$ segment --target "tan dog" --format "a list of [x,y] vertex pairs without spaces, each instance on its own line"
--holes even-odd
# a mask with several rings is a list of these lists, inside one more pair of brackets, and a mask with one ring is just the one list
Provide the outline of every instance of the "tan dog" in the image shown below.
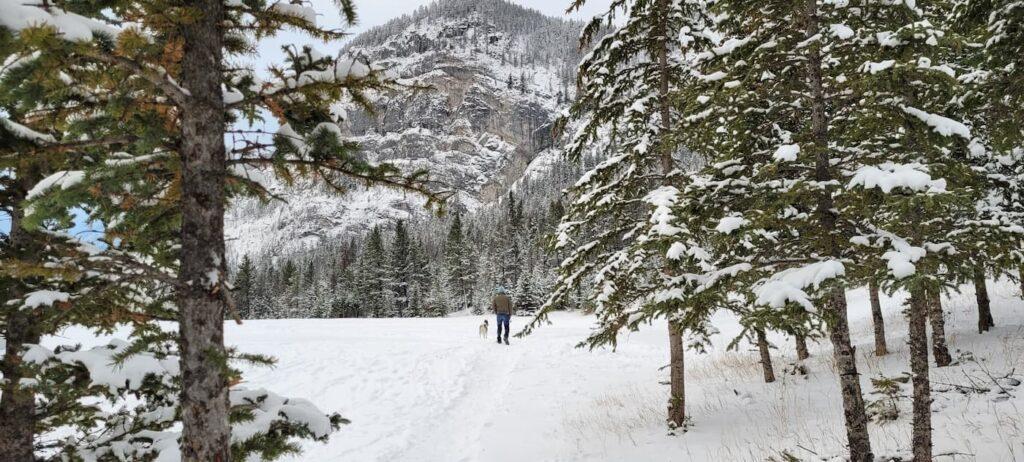
[[479,329],[480,337],[483,338],[487,338],[488,333],[489,321],[485,319],[483,323],[483,324],[480,325]]

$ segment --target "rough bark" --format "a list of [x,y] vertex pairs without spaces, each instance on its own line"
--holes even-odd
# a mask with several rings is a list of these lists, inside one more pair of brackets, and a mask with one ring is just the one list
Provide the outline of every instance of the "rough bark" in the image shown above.
[[1020,287],[1021,294],[1021,298],[1024,299],[1024,266],[1023,266],[1018,269],[1018,275]]
[[766,337],[765,331],[762,329],[756,329],[755,332],[760,357],[760,361],[762,366],[765,383],[771,383],[775,381],[775,377],[770,353],[769,344]]
[[40,337],[28,313],[12,310],[6,317],[6,350],[0,365],[0,371],[4,379],[0,399],[0,462],[32,462],[34,458],[34,435],[37,419],[35,415],[35,397],[33,392],[21,388],[19,384],[24,376],[21,369],[22,357],[26,345],[39,343]]
[[944,313],[941,302],[941,292],[937,291],[928,291],[928,311],[927,315],[931,325],[932,331],[932,352],[937,367],[941,367],[948,366],[953,362],[947,346],[945,331]]
[[978,310],[978,332],[982,333],[987,331],[994,327],[994,321],[992,317],[990,300],[987,289],[986,276],[984,267],[980,265],[975,265],[973,273],[973,283],[975,287]]
[[[839,375],[845,422],[851,462],[871,462],[874,458],[867,429],[867,416],[856,363],[855,350],[850,341],[847,300],[844,289],[835,286],[827,296],[823,308],[828,323],[829,335]],[[822,61],[819,47],[813,44],[807,48],[806,75],[811,97],[811,115],[815,160],[815,180],[825,184],[834,180],[831,170],[831,160],[828,152],[829,140],[825,96],[821,71]],[[825,254],[835,258],[841,257],[835,205],[830,192],[823,189],[817,196],[815,212],[825,240],[823,247]],[[804,0],[804,17],[805,35],[808,39],[821,33],[816,0]]]
[[201,15],[198,20],[181,25],[183,44],[180,83],[190,92],[182,108],[182,218],[179,287],[178,291],[182,380],[181,398],[183,429],[181,441],[182,460],[188,462],[226,462],[230,460],[230,432],[226,353],[223,341],[223,321],[226,310],[226,301],[221,290],[221,281],[225,273],[223,221],[225,204],[225,180],[226,162],[224,142],[225,116],[222,94],[223,4],[221,0],[194,0],[186,3]]
[[797,356],[798,360],[804,360],[810,357],[805,335],[796,334],[795,337],[795,341]]
[[874,332],[875,356],[882,356],[888,354],[885,333],[884,318],[881,309],[878,283],[872,280],[869,284],[869,295],[872,313]]
[[870,462],[874,460],[867,430],[867,416],[856,363],[855,348],[851,345],[847,315],[847,303],[844,290],[837,288],[832,291],[827,301],[826,312],[829,319],[829,335],[839,376],[845,422],[850,453],[850,460],[858,462]]
[[686,416],[685,409],[684,353],[682,334],[677,324],[673,322],[669,322],[670,356],[670,394],[668,410],[668,421],[671,428],[683,428]]
[[909,320],[909,342],[913,392],[912,391],[913,409],[912,450],[914,462],[932,462],[931,425],[931,406],[928,354],[928,344],[926,322],[929,306],[928,295],[921,289],[911,290],[910,306],[908,314]]
[[1018,274],[1021,293],[1021,298],[1024,299],[1024,266],[1021,266],[1018,270]]
[[[0,389],[0,462],[32,462],[34,458],[34,434],[37,424],[34,393],[18,386],[25,374],[21,367],[23,354],[27,345],[39,343],[41,335],[31,313],[5,305],[4,324],[5,330],[2,334],[6,342],[6,346],[3,357],[0,361],[0,373],[3,377]],[[28,233],[21,228],[22,210],[16,206],[10,214],[11,218],[11,228],[9,234],[9,245],[13,254],[29,255],[31,242]],[[14,203],[22,201],[27,187],[39,178],[30,174],[26,176],[21,172],[23,176],[20,187],[15,191]],[[9,292],[3,296],[7,299],[15,299],[24,296],[24,288],[13,284]]]

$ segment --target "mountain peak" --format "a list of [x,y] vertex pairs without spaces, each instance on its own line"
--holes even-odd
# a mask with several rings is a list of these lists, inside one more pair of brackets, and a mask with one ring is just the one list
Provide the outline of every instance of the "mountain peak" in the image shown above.
[[[440,0],[353,38],[347,50],[389,69],[389,73],[429,88],[412,94],[375,93],[370,96],[376,111],[349,110],[345,127],[370,162],[387,162],[402,168],[423,169],[457,193],[453,208],[474,210],[500,198],[525,175],[534,177],[557,157],[552,130],[553,120],[574,92],[575,68],[583,53],[576,47],[583,24],[549,17],[533,10],[501,0]],[[229,216],[233,254],[285,254],[307,246],[315,246],[324,239],[361,234],[376,224],[425,216],[418,198],[383,190],[364,190],[357,187],[342,197],[314,188],[294,188],[285,195],[290,203],[266,205],[239,201]]]
[[547,16],[534,9],[515,4],[505,0],[438,0],[428,5],[419,7],[416,11],[393,19],[382,25],[374,27],[359,35],[350,42],[350,46],[359,47],[379,45],[410,26],[430,22],[454,22],[472,19],[483,20],[497,32],[512,35],[528,35],[538,30],[551,27],[559,28],[567,26],[575,31],[576,37],[581,26],[577,23]]

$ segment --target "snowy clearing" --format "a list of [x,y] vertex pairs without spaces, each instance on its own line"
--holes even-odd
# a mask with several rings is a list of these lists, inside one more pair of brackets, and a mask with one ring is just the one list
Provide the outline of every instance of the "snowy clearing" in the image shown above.
[[[667,436],[663,422],[667,388],[657,383],[667,378],[667,338],[664,324],[648,327],[623,339],[618,351],[576,349],[573,345],[585,336],[592,318],[572,313],[556,313],[550,326],[525,339],[512,339],[512,346],[494,344],[494,323],[486,340],[477,335],[484,315],[435,319],[355,319],[247,321],[243,326],[228,325],[228,342],[246,351],[277,356],[278,368],[248,370],[246,387],[264,387],[278,393],[307,398],[322,409],[339,412],[353,421],[326,444],[309,443],[300,461],[761,461],[787,450],[804,460],[830,460],[843,452],[844,436],[839,392],[827,343],[812,345],[808,376],[791,375],[784,369],[796,358],[789,340],[774,336],[777,383],[763,384],[756,352],[747,344],[738,352],[724,352],[724,346],[739,326],[725,314],[714,321],[724,327],[709,355],[687,354],[687,405],[694,427],[682,436]],[[982,336],[975,333],[976,317],[973,288],[945,299],[948,338],[954,357],[977,359],[932,370],[933,388],[944,389],[986,376],[1024,370],[1024,305],[1014,283],[990,283],[996,329]],[[1024,461],[1024,387],[1017,387],[1009,400],[996,401],[993,394],[935,393],[935,453],[944,461]],[[873,356],[870,315],[866,290],[850,292],[852,326],[865,393],[873,391],[869,379],[881,373],[893,377],[909,369],[905,338],[906,325],[898,300],[883,298],[891,354],[882,358]],[[900,421],[870,426],[877,456],[909,455],[909,401],[902,403]],[[515,317],[512,329],[522,328],[527,318]],[[68,332],[71,337],[84,336],[85,332]]]

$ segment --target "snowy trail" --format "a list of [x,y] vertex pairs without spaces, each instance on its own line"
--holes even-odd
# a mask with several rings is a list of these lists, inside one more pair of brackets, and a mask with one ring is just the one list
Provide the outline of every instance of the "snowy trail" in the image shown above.
[[[272,355],[278,358],[278,368],[247,370],[248,385],[264,387],[292,396],[309,398],[322,409],[336,411],[354,421],[325,444],[309,444],[296,461],[511,462],[515,461],[566,462],[638,460],[651,461],[760,461],[800,445],[824,456],[842,453],[843,437],[838,388],[832,371],[827,342],[813,345],[808,377],[787,375],[783,369],[794,357],[790,340],[774,337],[777,383],[764,385],[755,353],[745,345],[738,351],[723,350],[737,327],[734,319],[723,315],[715,321],[723,333],[715,338],[716,346],[706,355],[687,353],[687,406],[696,426],[684,436],[667,436],[663,426],[666,372],[658,370],[668,362],[664,324],[656,324],[623,338],[617,351],[576,349],[575,344],[585,336],[593,319],[576,314],[555,313],[554,324],[506,347],[476,334],[482,316],[435,319],[366,319],[251,321],[242,326],[228,325],[228,341],[245,351]],[[980,397],[937,396],[935,405],[936,451],[966,453],[949,461],[1024,461],[1024,389],[1003,403]],[[951,348],[971,353],[994,371],[1024,370],[1024,303],[1010,283],[991,286],[997,329],[983,336],[974,333],[973,293],[969,289],[946,300]],[[870,378],[882,373],[893,377],[907,370],[904,322],[898,300],[884,300],[891,355],[880,359],[871,355],[871,326],[866,294],[854,290],[850,295],[851,321],[866,394],[871,391]],[[870,427],[877,454],[897,454],[909,441],[909,408],[900,422]],[[962,381],[970,365],[935,369],[932,380],[947,382]],[[514,331],[527,320],[513,317]],[[797,457],[811,458],[812,454],[796,452]]]

